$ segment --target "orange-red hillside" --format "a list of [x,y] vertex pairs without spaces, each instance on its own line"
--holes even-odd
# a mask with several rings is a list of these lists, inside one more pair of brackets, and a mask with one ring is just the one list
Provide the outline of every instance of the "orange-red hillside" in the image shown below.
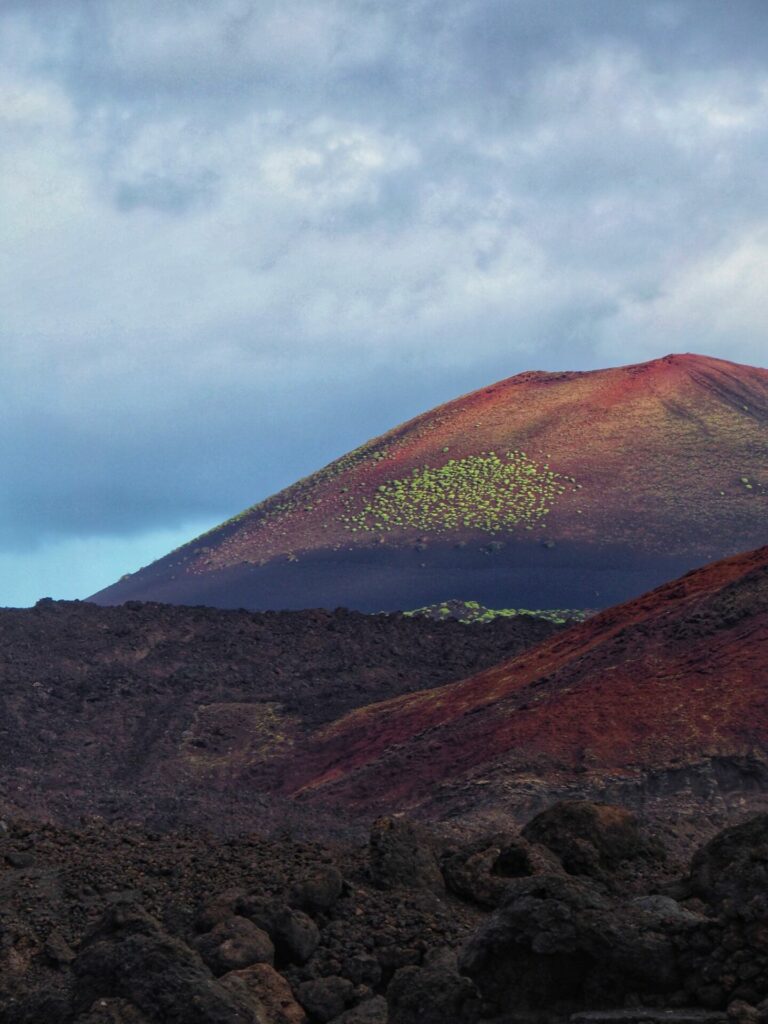
[[246,607],[351,606],[366,610],[414,607],[449,598],[473,598],[495,607],[603,606],[636,594],[700,563],[764,543],[768,501],[768,371],[690,354],[630,366],[590,372],[524,373],[443,405],[376,439],[95,596],[99,602],[116,603],[131,598]]
[[734,763],[752,758],[765,772],[768,743],[768,546],[703,568],[633,601],[606,611],[554,637],[529,652],[467,680],[359,709],[316,735],[303,763],[296,757],[288,789],[307,799],[365,809],[451,805],[451,795],[469,778],[491,787],[478,796],[504,804],[503,792],[517,780],[540,779],[552,790],[575,783],[599,790],[606,780],[642,779],[653,773],[719,759]]

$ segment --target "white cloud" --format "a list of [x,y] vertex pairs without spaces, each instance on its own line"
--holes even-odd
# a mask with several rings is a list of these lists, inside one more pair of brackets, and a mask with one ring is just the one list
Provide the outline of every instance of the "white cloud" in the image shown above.
[[605,327],[604,351],[607,356],[615,347],[617,337],[623,337],[633,351],[651,355],[658,351],[658,338],[684,338],[691,343],[694,350],[718,356],[765,365],[768,348],[765,325],[768,321],[768,291],[766,284],[768,261],[768,223],[761,229],[753,230],[720,252],[708,252],[699,260],[685,265],[667,280],[662,291],[646,301],[628,301]]

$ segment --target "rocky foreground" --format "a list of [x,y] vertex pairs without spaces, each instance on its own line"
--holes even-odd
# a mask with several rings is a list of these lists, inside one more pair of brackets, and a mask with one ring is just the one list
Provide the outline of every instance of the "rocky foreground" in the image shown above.
[[733,1020],[760,1024],[768,1018],[768,816],[759,816],[722,832],[697,851],[684,871],[658,835],[650,834],[627,810],[579,802],[558,804],[534,818],[520,832],[467,839],[445,830],[430,835],[404,818],[378,819],[366,848],[330,847],[247,836],[224,839],[190,830],[165,834],[90,819],[74,830],[15,820],[0,823],[0,1021],[4,1024],[470,1024],[488,1020],[562,1020],[577,1012],[614,1010],[609,1019]]

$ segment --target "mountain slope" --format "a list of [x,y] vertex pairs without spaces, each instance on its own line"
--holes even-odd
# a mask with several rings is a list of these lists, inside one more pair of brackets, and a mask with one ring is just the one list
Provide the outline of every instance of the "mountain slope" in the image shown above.
[[[274,767],[306,734],[358,707],[406,692],[454,681],[505,659],[552,635],[562,627],[527,616],[498,620],[479,626],[341,611],[254,613],[134,603],[105,609],[87,603],[42,601],[32,609],[0,609],[0,814],[47,817],[70,823],[84,813],[160,823],[199,821],[210,827],[265,828],[271,813],[267,798],[274,787]],[[279,822],[286,808],[281,800],[273,811]]]
[[364,610],[416,607],[452,598],[471,598],[493,607],[595,607],[625,599],[701,563],[763,543],[768,496],[768,371],[695,355],[679,355],[621,368],[581,373],[524,373],[452,401],[387,433],[151,565],[95,595],[99,603],[118,603],[130,598],[256,608],[346,605]]
[[[419,806],[441,814],[486,804],[501,808],[514,803],[516,785],[524,790],[532,779],[545,780],[549,792],[576,786],[582,792],[638,786],[688,786],[694,773],[706,764],[715,783],[718,770],[732,774],[731,781],[741,800],[750,789],[768,792],[768,546],[703,568],[624,605],[607,610],[499,666],[460,682],[359,709],[318,733],[305,759],[294,758],[289,789],[306,800],[365,811]],[[698,797],[705,804],[707,778],[701,775]]]

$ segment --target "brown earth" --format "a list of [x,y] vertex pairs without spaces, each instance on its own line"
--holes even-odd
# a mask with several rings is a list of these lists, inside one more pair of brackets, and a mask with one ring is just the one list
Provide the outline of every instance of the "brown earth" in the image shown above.
[[301,802],[368,815],[388,809],[408,809],[427,816],[473,815],[487,807],[517,813],[541,800],[543,782],[549,797],[555,792],[608,795],[626,802],[703,813],[763,805],[768,787],[768,546],[700,569],[639,598],[599,614],[507,662],[460,682],[360,708],[314,734],[305,755],[292,758],[288,786]]
[[605,607],[641,593],[696,566],[764,543],[768,492],[768,370],[695,355],[672,355],[647,363],[584,373],[524,373],[454,400],[392,430],[94,596],[99,603],[114,604],[133,598],[225,607],[283,608],[348,606],[367,611],[423,606],[452,598],[475,599],[490,607]]
[[32,609],[0,611],[0,813],[32,814],[71,823],[85,812],[164,824],[197,821],[209,828],[267,828],[289,824],[280,806],[274,811],[275,769],[306,734],[358,706],[459,678],[504,659],[559,631],[552,623],[526,617],[470,625],[336,611],[256,613],[134,603],[106,609],[88,603],[43,601]]

